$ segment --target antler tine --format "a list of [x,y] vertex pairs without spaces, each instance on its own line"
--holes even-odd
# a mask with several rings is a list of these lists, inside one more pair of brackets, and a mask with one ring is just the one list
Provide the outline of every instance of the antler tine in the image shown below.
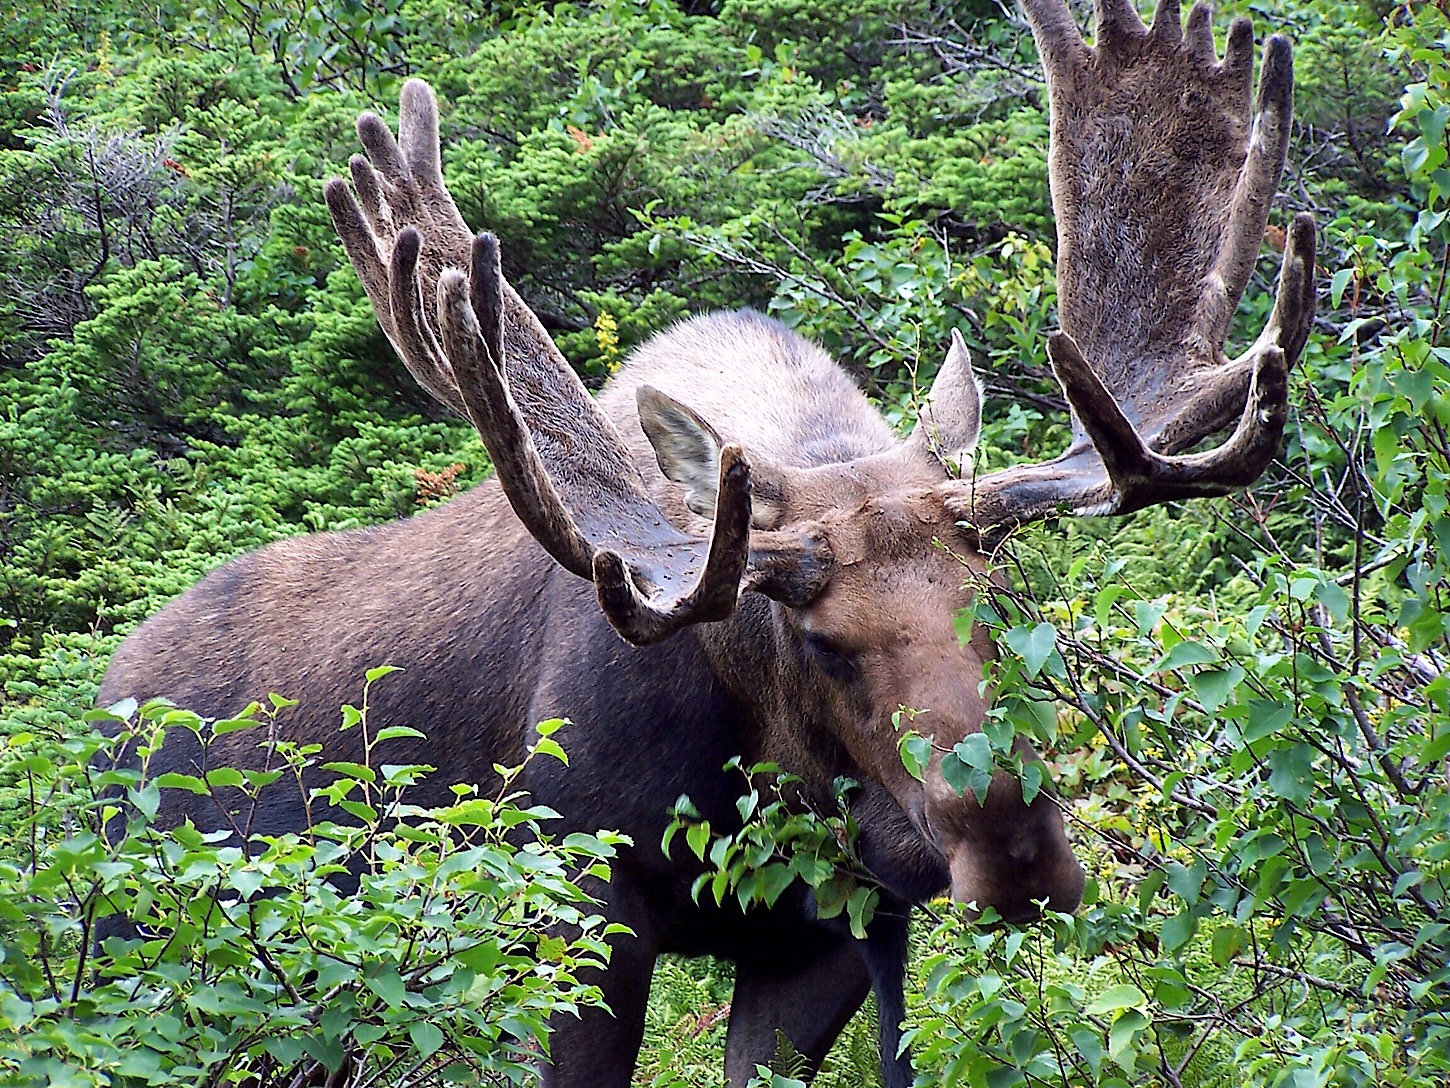
[[1214,350],[1221,346],[1231,324],[1233,313],[1247,283],[1262,242],[1268,209],[1275,194],[1287,153],[1292,119],[1293,76],[1292,51],[1287,39],[1276,34],[1267,40],[1254,120],[1246,154],[1231,199],[1224,237],[1227,242],[1208,274],[1196,321]]
[[[362,205],[341,179],[330,179],[325,188],[325,198],[336,228],[384,332],[414,379],[433,397],[460,415],[466,415],[454,378],[430,328],[422,317],[422,302],[415,283],[404,283],[395,295],[395,281],[382,255],[382,241],[368,220],[378,224],[387,213],[385,204],[368,212],[368,202],[381,195],[365,181],[358,191],[367,194]],[[417,232],[408,228],[394,242],[389,262],[398,259],[400,244],[413,246],[415,264],[421,241]],[[376,178],[365,161],[353,167],[354,178]]]
[[[367,154],[350,161],[356,196],[338,178],[327,183],[326,200],[339,233],[383,328],[411,373],[430,394],[473,422],[489,451],[502,487],[520,520],[553,558],[574,574],[596,580],[603,611],[622,636],[636,643],[655,641],[686,624],[721,619],[734,609],[748,565],[751,511],[749,466],[737,448],[723,459],[715,524],[709,540],[686,534],[670,524],[654,504],[624,444],[534,316],[502,276],[496,238],[470,234],[442,180],[436,99],[427,85],[414,79],[404,86],[398,139],[376,115],[362,114],[357,128]],[[431,314],[423,295],[430,288],[437,297]]]
[[1317,298],[1314,274],[1316,266],[1316,231],[1313,217],[1307,213],[1300,213],[1294,218],[1287,235],[1286,248],[1274,307],[1269,320],[1256,345],[1247,355],[1268,343],[1279,343],[1290,366],[1300,357],[1312,330],[1316,310]]
[[1275,303],[1268,322],[1252,346],[1236,359],[1200,372],[1192,383],[1183,387],[1181,400],[1175,411],[1161,418],[1149,438],[1156,450],[1173,455],[1194,445],[1230,422],[1248,394],[1259,356],[1275,347],[1283,352],[1286,367],[1291,368],[1298,360],[1311,334],[1317,301],[1314,274],[1317,244],[1315,222],[1309,213],[1298,213],[1287,232]]
[[[713,533],[707,542],[681,532],[668,523],[650,499],[617,434],[562,359],[531,359],[526,366],[509,367],[510,340],[519,340],[512,319],[521,304],[501,276],[496,238],[484,233],[474,241],[469,278],[447,269],[439,279],[439,323],[467,413],[486,444],[509,502],[534,537],[567,570],[595,581],[605,615],[624,638],[638,645],[660,640],[684,625],[726,618],[735,607],[748,556],[751,511],[748,464],[737,447],[722,461],[720,488]],[[405,256],[398,274],[415,274],[406,258],[417,250],[401,246]]]
[[1212,8],[1210,4],[1203,2],[1193,4],[1184,33],[1184,41],[1189,55],[1201,63],[1211,63],[1216,60],[1216,56],[1212,26]]
[[1050,82],[1073,62],[1085,57],[1089,51],[1080,33],[1074,16],[1064,0],[1022,0]]
[[441,147],[437,103],[430,87],[424,81],[413,79],[405,83],[400,96],[400,113],[404,123],[400,124],[399,143],[402,159],[409,173],[425,194],[431,194],[434,198],[452,200],[448,196],[441,169]]
[[1250,92],[1253,72],[1254,38],[1252,21],[1246,17],[1241,16],[1234,19],[1231,25],[1220,69],[1229,80],[1238,84],[1241,94],[1246,98]]
[[[487,287],[470,290],[469,282],[459,270],[446,269],[439,278],[437,305],[443,343],[459,380],[457,387],[467,415],[483,439],[505,493],[527,528],[553,558],[573,574],[591,577],[593,550],[558,493],[535,448],[533,439],[508,386],[498,345],[497,310],[490,312]],[[399,245],[394,255],[395,287],[416,285],[417,245]],[[482,235],[475,241],[472,282],[480,281],[479,265],[497,264],[497,245],[491,235]],[[400,243],[415,232],[407,231],[400,238]]]
[[628,572],[625,557],[613,549],[600,549],[593,558],[593,575],[601,605],[615,627],[627,640],[640,646],[662,640],[681,626],[680,616],[688,617],[688,622],[705,622],[724,619],[734,611],[749,556],[751,512],[749,466],[738,444],[722,447],[719,485],[712,538],[702,574],[693,587],[664,586],[654,599],[641,593]]
[[1147,33],[1133,0],[1095,0],[1094,6],[1096,27],[1099,40],[1141,38]]
[[466,418],[468,413],[449,359],[425,315],[421,281],[416,269],[422,248],[422,237],[416,229],[408,227],[400,231],[394,245],[389,266],[389,298],[393,326],[397,334],[391,339],[410,374],[432,396]]
[[388,276],[377,238],[364,215],[364,211],[341,178],[332,178],[324,186],[324,196],[336,230],[386,333],[392,338],[391,309],[388,303]]
[[[1221,63],[1216,56],[1207,5],[1196,4],[1183,27],[1176,0],[1157,0],[1152,28],[1142,28],[1131,0],[1096,0],[1097,40],[1090,52],[1078,51],[1063,0],[1025,0],[1048,72],[1052,114],[1051,182],[1058,227],[1059,312],[1063,331],[1048,342],[1049,357],[1074,413],[1074,442],[1065,454],[1045,464],[1015,467],[966,483],[951,503],[965,519],[987,534],[1053,513],[1121,514],[1172,499],[1224,493],[1256,480],[1278,449],[1287,412],[1287,373],[1306,345],[1314,314],[1315,229],[1311,216],[1299,215],[1290,228],[1273,316],[1252,347],[1235,361],[1224,358],[1223,343],[1261,246],[1267,216],[1287,152],[1292,114],[1292,52],[1284,37],[1268,38],[1251,122],[1249,106],[1254,34],[1247,19],[1234,21]],[[1233,435],[1207,453],[1183,453],[1232,423]]]
[[1154,37],[1174,43],[1182,38],[1181,8],[1181,0],[1157,0],[1150,28],[1150,32]]

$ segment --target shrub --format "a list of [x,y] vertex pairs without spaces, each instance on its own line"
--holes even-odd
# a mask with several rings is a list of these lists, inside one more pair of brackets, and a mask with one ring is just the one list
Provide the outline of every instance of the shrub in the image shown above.
[[[556,813],[528,803],[513,787],[522,768],[497,768],[502,783],[492,796],[459,784],[452,804],[428,809],[409,804],[409,791],[433,768],[383,762],[414,729],[368,723],[366,689],[362,708],[343,708],[343,727],[364,730],[367,764],[323,763],[322,746],[273,740],[273,728],[292,703],[275,696],[234,720],[211,721],[161,703],[87,714],[89,729],[63,739],[46,754],[11,755],[31,803],[16,837],[0,853],[0,1082],[51,1085],[294,1084],[343,1072],[351,1084],[525,1082],[548,1045],[548,1017],[601,1002],[586,973],[607,965],[612,927],[599,918],[581,880],[606,880],[619,836],[606,832],[553,839],[544,830]],[[240,729],[260,732],[255,767],[217,766],[200,776],[152,772],[152,759],[167,732],[189,731],[203,744]],[[308,827],[279,835],[251,831],[257,797],[265,791],[297,789],[313,767],[333,773],[327,785],[310,791]],[[163,792],[180,790],[201,796],[231,814],[216,833],[154,822]],[[544,722],[530,758],[565,758],[552,734],[564,723]],[[390,669],[369,672],[368,688]]]

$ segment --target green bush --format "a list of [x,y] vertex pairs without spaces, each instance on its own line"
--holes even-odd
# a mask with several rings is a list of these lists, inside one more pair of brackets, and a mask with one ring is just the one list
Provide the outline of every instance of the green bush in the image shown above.
[[[276,696],[235,720],[211,721],[163,704],[88,713],[89,731],[73,732],[43,754],[13,736],[5,754],[30,803],[0,855],[0,1082],[19,1085],[291,1084],[342,1073],[353,1083],[524,1083],[549,1045],[548,1017],[602,1001],[587,973],[606,967],[615,927],[603,921],[580,880],[606,881],[619,835],[573,833],[558,841],[545,833],[551,810],[530,804],[513,786],[522,768],[497,768],[503,782],[492,797],[460,784],[450,805],[420,809],[407,798],[431,767],[386,762],[397,740],[420,735],[409,727],[368,722],[367,691],[391,669],[370,671],[361,708],[343,708],[343,728],[364,731],[365,764],[321,763],[332,779],[307,794],[308,827],[274,836],[251,831],[256,802],[265,791],[299,790],[322,758],[322,745],[274,741],[272,727],[293,704]],[[150,769],[166,733],[192,732],[203,746],[241,729],[259,731],[255,766],[213,766],[201,777]],[[227,816],[217,832],[153,821],[166,790],[200,794]],[[530,758],[563,758],[554,721],[541,724]]]
[[773,764],[756,764],[746,769],[735,759],[725,768],[742,773],[742,794],[735,802],[743,827],[735,833],[717,833],[684,794],[678,799],[660,846],[667,857],[677,836],[698,859],[709,866],[693,883],[692,896],[701,902],[707,892],[718,906],[730,894],[744,910],[760,903],[770,907],[797,881],[812,888],[819,918],[846,917],[851,933],[861,939],[879,901],[877,883],[853,851],[858,829],[847,808],[847,796],[859,783],[839,778],[835,784],[837,811],[822,813],[805,806],[796,785],[801,781]]

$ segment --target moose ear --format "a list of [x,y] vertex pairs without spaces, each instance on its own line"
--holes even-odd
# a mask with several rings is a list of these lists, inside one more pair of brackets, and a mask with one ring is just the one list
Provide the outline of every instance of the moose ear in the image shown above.
[[642,429],[654,450],[659,467],[667,478],[685,487],[684,503],[691,511],[707,518],[714,517],[719,478],[721,439],[715,430],[692,409],[650,386],[640,385],[636,391],[638,414]]
[[908,440],[908,445],[929,453],[949,469],[968,459],[978,440],[981,422],[982,387],[973,372],[966,346],[959,332],[953,329],[949,350],[920,412],[917,425]]
[[[650,386],[641,385],[636,388],[637,409],[641,426],[655,453],[657,462],[665,477],[685,487],[684,503],[693,512],[709,520],[715,516],[719,479],[722,439],[709,423],[686,405]],[[756,529],[777,529],[784,515],[784,498],[789,470],[757,454],[750,454],[752,527]]]

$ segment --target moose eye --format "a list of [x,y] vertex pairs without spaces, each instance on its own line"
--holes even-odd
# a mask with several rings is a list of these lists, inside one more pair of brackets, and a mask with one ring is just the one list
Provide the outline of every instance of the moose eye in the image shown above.
[[854,680],[859,672],[854,655],[849,651],[828,639],[815,633],[805,633],[802,637],[809,655],[817,666],[829,676],[840,681],[847,682]]

